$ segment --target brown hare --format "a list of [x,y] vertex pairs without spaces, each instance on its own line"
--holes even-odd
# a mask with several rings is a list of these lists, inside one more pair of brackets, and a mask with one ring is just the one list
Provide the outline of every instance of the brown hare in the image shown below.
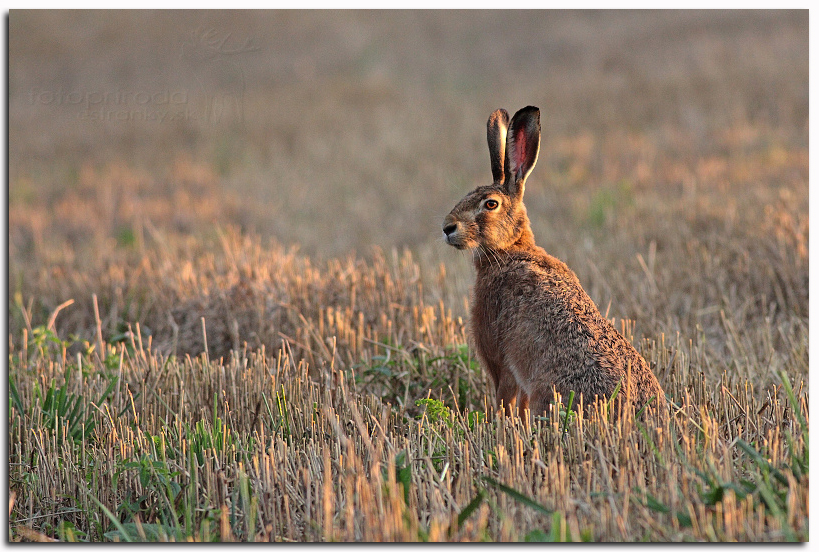
[[510,123],[507,111],[500,109],[490,115],[487,126],[493,184],[479,187],[464,197],[444,219],[443,231],[445,242],[459,249],[471,249],[477,273],[471,307],[471,331],[480,361],[493,380],[497,407],[513,415],[516,405],[521,416],[527,407],[532,414],[543,415],[558,392],[564,402],[574,390],[576,406],[581,394],[586,405],[598,398],[609,398],[622,380],[618,397],[628,397],[637,411],[649,402],[665,419],[665,397],[657,380],[644,359],[599,311],[569,267],[535,244],[523,198],[526,179],[536,164],[540,145],[540,113],[538,108],[530,106],[517,111]]

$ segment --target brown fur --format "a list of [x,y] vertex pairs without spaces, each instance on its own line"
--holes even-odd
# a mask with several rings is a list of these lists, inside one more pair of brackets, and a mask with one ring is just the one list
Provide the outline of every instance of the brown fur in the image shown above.
[[622,379],[620,397],[626,397],[638,411],[653,397],[651,408],[659,406],[660,415],[665,419],[665,397],[657,380],[644,359],[599,311],[569,267],[536,245],[523,201],[526,178],[536,164],[540,138],[539,109],[527,106],[516,113],[510,124],[505,110],[494,111],[486,125],[494,183],[479,187],[462,199],[446,217],[443,224],[445,242],[459,249],[472,249],[477,273],[471,310],[471,331],[480,360],[494,383],[497,406],[514,413],[516,405],[521,414],[528,406],[533,414],[542,414],[556,398],[555,391],[566,402],[571,391],[576,392],[575,404],[582,398],[586,405],[598,398],[610,397]]

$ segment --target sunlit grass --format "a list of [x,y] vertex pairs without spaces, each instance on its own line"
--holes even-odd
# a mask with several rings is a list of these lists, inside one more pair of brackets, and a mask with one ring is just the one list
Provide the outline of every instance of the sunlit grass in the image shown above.
[[[149,336],[139,324],[115,335],[98,328],[89,339],[60,337],[51,327],[36,325],[10,340],[10,482],[15,495],[11,520],[12,534],[32,538],[18,526],[36,527],[36,534],[63,540],[798,540],[807,539],[807,424],[806,351],[790,351],[792,375],[769,373],[770,384],[742,375],[766,373],[758,358],[715,381],[703,375],[709,361],[701,336],[644,341],[640,345],[671,401],[672,423],[658,429],[627,416],[616,422],[597,408],[567,417],[562,411],[530,423],[485,412],[488,384],[470,354],[462,322],[441,307],[426,306],[418,267],[409,254],[329,263],[319,271],[298,255],[258,247],[251,241],[225,236],[225,251],[208,261],[215,272],[195,271],[202,277],[230,283],[225,273],[261,271],[290,301],[276,322],[283,348],[274,350],[248,347],[226,348],[240,335],[265,329],[270,315],[238,321],[242,303],[228,285],[226,311],[205,310],[187,332],[198,331],[209,346],[196,356],[173,354],[183,329],[170,341]],[[806,327],[796,326],[793,345],[805,343]],[[253,293],[252,276],[246,273],[243,293]]]

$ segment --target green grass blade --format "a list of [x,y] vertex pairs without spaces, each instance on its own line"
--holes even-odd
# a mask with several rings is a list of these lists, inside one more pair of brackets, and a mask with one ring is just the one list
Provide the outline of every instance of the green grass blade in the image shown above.
[[569,396],[568,404],[565,410],[564,423],[563,421],[562,435],[566,435],[568,428],[568,424],[573,404],[575,394],[574,390],[571,390]]
[[119,379],[118,377],[113,377],[110,381],[108,385],[100,397],[96,402],[98,406],[102,404],[105,400],[113,391],[118,383]]
[[18,411],[21,416],[25,416],[26,412],[19,397],[17,389],[10,375],[9,377],[9,392],[14,406]]
[[114,525],[119,531],[123,539],[127,542],[134,542],[133,540],[117,517],[112,513],[95,497],[90,493],[86,495],[96,504],[100,507],[103,512],[111,521]]
[[56,406],[55,410],[60,417],[65,417],[68,411],[68,403],[70,403],[70,398],[67,394],[67,382],[65,385],[61,386],[57,395],[56,402]]
[[609,398],[609,403],[612,403],[618,395],[621,389],[622,383],[622,377],[618,382]]
[[482,489],[478,489],[476,495],[459,514],[457,520],[457,527],[459,527],[478,509],[485,499],[485,491]]
[[528,506],[545,515],[551,515],[554,512],[516,490],[503,484],[488,476],[482,476],[482,480],[497,488],[519,502]]
[[809,435],[808,425],[802,413],[798,402],[796,398],[786,372],[784,370],[779,372],[779,375],[787,395],[793,411],[799,423],[801,429],[804,435],[806,452],[808,448],[808,433]]
[[639,418],[650,404],[656,399],[656,396],[651,396],[649,399],[641,408],[635,415],[635,418]]
[[614,409],[613,411],[614,406],[614,402],[616,398],[621,390],[623,379],[621,378],[618,382],[608,400],[608,417],[610,421],[613,417]]
[[49,388],[43,401],[42,409],[44,413],[49,413],[53,407],[54,399],[55,385],[56,385],[53,379],[50,384]]

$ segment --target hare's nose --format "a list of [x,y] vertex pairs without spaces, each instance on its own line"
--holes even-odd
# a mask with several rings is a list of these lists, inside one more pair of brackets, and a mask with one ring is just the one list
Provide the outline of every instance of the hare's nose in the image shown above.
[[446,236],[451,236],[457,229],[457,223],[448,223],[450,224],[446,224],[443,228],[443,231]]

